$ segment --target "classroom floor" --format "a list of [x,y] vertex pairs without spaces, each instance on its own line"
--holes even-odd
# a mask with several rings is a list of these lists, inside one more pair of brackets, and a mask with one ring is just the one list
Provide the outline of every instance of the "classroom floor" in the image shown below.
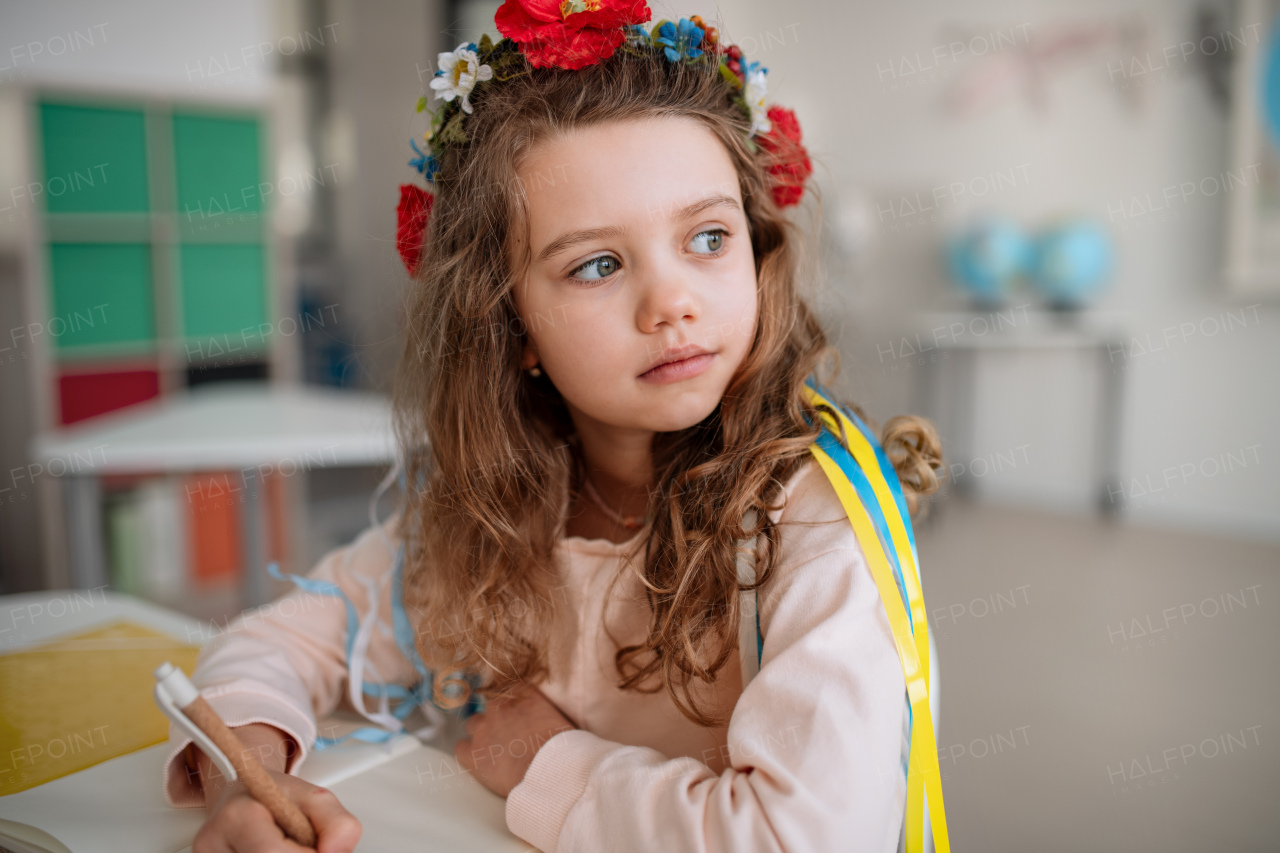
[[1280,643],[1280,546],[972,502],[952,498],[937,502],[917,530],[924,593],[938,645],[941,707],[938,746],[953,849],[975,851],[1256,851],[1280,849],[1280,677],[1275,659]]

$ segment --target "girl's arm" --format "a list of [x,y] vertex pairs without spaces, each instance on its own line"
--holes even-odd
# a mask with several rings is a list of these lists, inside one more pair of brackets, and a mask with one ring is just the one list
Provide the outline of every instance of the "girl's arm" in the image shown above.
[[[294,589],[273,602],[242,614],[223,627],[215,625],[199,656],[192,680],[206,699],[231,728],[259,722],[282,732],[277,760],[284,771],[294,773],[317,739],[316,721],[335,710],[347,685],[346,633],[348,612],[341,598]],[[351,600],[362,616],[370,605],[362,577],[381,581],[380,616],[390,625],[390,574],[394,565],[394,517],[379,528],[369,527],[354,542],[328,552],[306,576],[335,583]],[[170,724],[170,752],[164,764],[163,783],[167,801],[174,807],[203,807],[205,799],[196,763],[188,763],[190,738]],[[366,679],[410,684],[417,679],[414,669],[399,651],[391,634],[374,628],[367,655],[377,673],[366,673]]]
[[558,734],[545,743],[506,802],[508,828],[544,851],[743,851],[896,850],[905,808],[905,780],[901,754],[905,712],[905,682],[884,609],[860,547],[829,483],[815,464],[800,473],[783,516],[836,520],[811,527],[782,525],[781,561],[769,586],[760,590],[764,665],[734,707],[727,734],[727,768],[717,775],[694,757],[670,759],[652,748],[621,745],[581,729]]

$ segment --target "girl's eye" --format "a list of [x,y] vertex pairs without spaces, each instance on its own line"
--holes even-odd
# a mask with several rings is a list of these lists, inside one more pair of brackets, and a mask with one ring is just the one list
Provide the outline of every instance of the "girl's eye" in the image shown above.
[[708,254],[715,254],[721,249],[724,239],[728,234],[727,230],[720,228],[705,230],[694,237],[695,242],[707,236],[707,243],[709,250]]
[[[570,278],[586,281],[598,281],[609,275],[617,269],[617,259],[608,255],[593,258],[571,271]],[[581,277],[574,274],[593,267],[599,272],[603,274],[593,277]]]
[[[618,259],[610,255],[603,255],[589,260],[572,270],[569,277],[581,281],[600,281],[614,273],[618,267]],[[708,251],[698,253],[714,256],[720,253],[723,247],[724,237],[728,236],[728,230],[721,228],[714,228],[701,232],[693,238],[693,242],[704,240]],[[593,270],[597,274],[593,276],[580,276],[576,274],[585,270]]]

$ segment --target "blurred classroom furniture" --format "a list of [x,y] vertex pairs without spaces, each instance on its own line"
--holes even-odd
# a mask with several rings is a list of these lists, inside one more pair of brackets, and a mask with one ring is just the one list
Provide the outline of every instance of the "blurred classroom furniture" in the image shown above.
[[268,209],[274,190],[268,150],[269,114],[260,108],[212,101],[182,102],[139,96],[63,91],[46,87],[26,92],[28,196],[36,215],[29,230],[28,321],[21,343],[30,348],[30,367],[37,375],[38,428],[70,423],[223,376],[259,378],[279,373],[284,352],[277,324],[294,300],[282,291]]
[[1102,516],[1119,516],[1125,503],[1120,468],[1126,348],[1128,341],[1119,328],[1107,323],[1085,323],[1076,315],[1025,311],[1008,311],[923,313],[916,318],[916,331],[900,345],[918,359],[923,371],[919,389],[921,410],[936,423],[947,440],[947,456],[961,463],[952,467],[955,488],[961,493],[971,493],[977,485],[968,461],[978,457],[977,415],[979,374],[986,359],[1024,355],[1036,351],[1078,352],[1094,377],[1083,384],[1092,386],[1094,400],[1078,402],[1079,407],[1093,412],[1091,442],[1093,459],[1080,463],[1089,467],[1094,507]]
[[7,588],[62,587],[70,581],[68,562],[57,554],[79,544],[54,541],[65,534],[63,508],[48,475],[26,452],[34,435],[213,382],[247,379],[297,381],[303,330],[334,324],[333,311],[300,311],[290,234],[279,222],[281,188],[305,195],[274,174],[289,126],[277,103],[199,92],[176,96],[155,91],[42,81],[8,87],[0,99],[6,144],[0,147],[0,173],[13,185],[3,237],[4,247],[17,262],[0,280],[21,279],[21,289],[4,286],[0,307],[8,332],[3,348],[11,374],[5,382],[6,410],[0,435],[9,475],[4,497],[11,510],[4,531],[10,542],[1,549]]
[[[103,535],[102,478],[117,475],[200,475],[220,471],[219,478],[179,479],[152,504],[172,516],[152,524],[160,533],[173,532],[176,537],[157,549],[160,565],[150,571],[169,593],[158,598],[167,601],[185,597],[180,581],[188,557],[199,562],[199,549],[227,548],[239,539],[241,555],[230,554],[231,566],[242,570],[243,606],[261,605],[272,596],[266,564],[286,551],[291,527],[299,534],[307,528],[299,499],[270,501],[273,521],[268,525],[266,493],[272,482],[293,481],[310,469],[352,466],[380,466],[394,464],[396,452],[389,402],[382,395],[312,386],[271,384],[245,381],[212,384],[78,424],[42,432],[35,439],[32,456],[62,489],[67,528],[49,546],[66,545],[71,587],[90,590],[109,583],[107,549]],[[221,512],[231,514],[231,520],[202,539],[200,514]],[[186,544],[180,534],[184,520],[190,520]],[[304,556],[291,569],[307,571]],[[124,559],[144,559],[135,553]]]

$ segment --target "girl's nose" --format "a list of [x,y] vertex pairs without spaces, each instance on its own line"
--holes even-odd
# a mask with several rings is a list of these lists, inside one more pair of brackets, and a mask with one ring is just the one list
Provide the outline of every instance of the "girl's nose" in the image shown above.
[[678,325],[683,321],[688,322],[698,319],[699,307],[692,285],[691,273],[676,261],[669,260],[648,265],[637,309],[637,326],[641,332],[654,332],[661,324]]

